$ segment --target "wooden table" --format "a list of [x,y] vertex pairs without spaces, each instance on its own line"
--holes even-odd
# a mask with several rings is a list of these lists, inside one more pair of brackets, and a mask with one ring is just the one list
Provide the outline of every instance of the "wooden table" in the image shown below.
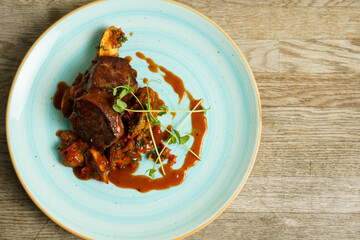
[[[258,1],[244,0],[180,0],[184,3],[205,14],[219,24],[235,41],[247,58],[254,72],[258,85],[262,102],[263,130],[261,143],[257,159],[251,175],[241,193],[226,211],[210,225],[192,235],[187,239],[360,239],[360,0],[302,0],[294,1],[286,0]],[[56,225],[37,208],[26,194],[13,169],[6,143],[5,122],[6,103],[13,78],[22,59],[36,39],[52,24],[61,17],[80,6],[92,1],[52,0],[0,0],[0,25],[1,29],[0,46],[0,125],[0,239],[78,239]]]

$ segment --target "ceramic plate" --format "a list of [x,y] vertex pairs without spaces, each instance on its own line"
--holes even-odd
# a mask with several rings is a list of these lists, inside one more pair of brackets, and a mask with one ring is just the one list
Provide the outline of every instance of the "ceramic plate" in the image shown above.
[[[8,143],[14,167],[20,180],[30,197],[41,210],[55,222],[72,233],[85,238],[104,239],[167,239],[187,236],[214,220],[231,202],[239,192],[249,175],[254,162],[259,143],[261,127],[261,117],[259,97],[255,81],[248,64],[232,40],[214,22],[192,9],[173,2],[156,0],[150,1],[144,0],[126,1],[110,0],[89,4],[65,16],[44,33],[29,51],[22,63],[14,80],[9,99],[7,113],[7,131]],[[92,180],[83,182],[74,176],[71,169],[63,166],[57,149],[60,143],[55,134],[58,129],[71,129],[70,123],[53,106],[51,98],[54,94],[59,81],[73,82],[78,72],[84,72],[96,54],[96,47],[104,30],[113,25],[120,27],[128,36],[128,40],[118,52],[121,57],[129,56],[133,58],[131,64],[138,72],[138,78],[162,79],[161,74],[152,73],[148,70],[146,62],[136,57],[135,53],[139,51],[182,78],[187,89],[197,98],[204,98],[204,107],[211,107],[207,114],[208,132],[203,146],[202,161],[188,171],[186,181],[178,186],[166,190],[143,193]],[[162,82],[151,85],[172,109],[187,109],[189,101],[185,98],[179,106],[178,99],[168,84]],[[150,161],[143,159],[139,175],[151,165]],[[173,150],[179,156],[178,161],[181,165],[183,149],[179,148]],[[185,116],[179,113],[174,120],[175,127]],[[190,126],[188,121],[183,130],[188,130]],[[165,122],[172,120],[164,118]]]

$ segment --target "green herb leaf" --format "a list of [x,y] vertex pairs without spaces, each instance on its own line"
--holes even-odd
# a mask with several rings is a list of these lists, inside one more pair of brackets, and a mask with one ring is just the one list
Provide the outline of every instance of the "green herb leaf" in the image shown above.
[[158,115],[161,116],[165,114],[166,114],[166,110],[169,108],[165,105],[163,105],[159,106],[155,101],[156,106],[161,110],[165,111],[163,112],[159,112]]
[[162,123],[160,121],[151,115],[149,117],[151,122],[152,122],[153,125],[159,125]]
[[156,170],[157,169],[150,169],[149,174],[150,177],[155,178],[154,172],[155,174]]
[[128,40],[126,36],[124,35],[120,35],[120,37],[116,40],[119,42],[126,42]]
[[113,110],[117,112],[121,113],[127,108],[127,104],[118,98],[117,100],[116,98],[116,102],[113,106]]
[[170,138],[169,144],[173,144],[177,143],[177,140],[175,136],[173,135],[171,135]]
[[113,88],[112,91],[113,91],[113,95],[114,97],[117,93],[117,88]]
[[145,173],[145,175],[148,171],[149,172],[149,176],[152,178],[155,178],[155,175],[154,174],[157,170],[153,168],[152,169],[148,169]]
[[203,114],[206,115],[207,111],[210,110],[210,107],[206,109],[203,109]]
[[116,100],[116,105],[118,105],[120,107],[125,109],[127,106],[127,104],[123,101],[119,99]]
[[190,136],[188,135],[186,135],[180,138],[179,139],[179,144],[184,144],[189,140]]
[[179,144],[185,144],[190,138],[189,134],[182,136],[180,134],[176,129],[173,129],[176,136],[176,139],[174,135],[171,135],[171,138],[169,144],[172,144],[177,142],[178,139]]
[[168,107],[165,105],[161,105],[159,106],[155,101],[156,106],[161,110],[167,110]]
[[119,99],[122,99],[125,95],[129,94],[128,93],[127,89],[122,89],[121,93],[120,91]]
[[112,107],[114,111],[119,112],[117,113],[121,113],[125,110],[123,109],[117,105],[115,103]]
[[174,131],[178,139],[182,138],[181,137],[179,132],[175,129],[174,130]]

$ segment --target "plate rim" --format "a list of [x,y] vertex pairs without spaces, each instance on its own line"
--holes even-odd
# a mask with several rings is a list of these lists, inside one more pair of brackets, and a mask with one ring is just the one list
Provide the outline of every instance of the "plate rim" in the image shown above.
[[[161,0],[159,1],[168,2],[187,9],[193,12],[203,18],[217,28],[229,41],[238,53],[243,61],[247,69],[252,81],[256,95],[259,113],[258,135],[254,154],[246,174],[243,180],[238,188],[231,198],[213,217],[194,229],[174,239],[182,239],[200,230],[212,222],[224,212],[235,199],[238,195],[247,181],[248,177],[249,177],[255,162],[259,149],[262,130],[262,116],[260,96],[256,81],[249,64],[242,52],[234,41],[216,22],[197,10],[185,4],[177,2],[174,0]],[[52,24],[40,35],[32,45],[22,60],[13,79],[9,93],[6,111],[6,134],[7,144],[11,161],[17,176],[22,186],[27,194],[33,202],[45,215],[62,228],[74,235],[86,239],[92,239],[79,233],[61,223],[41,206],[36,200],[23,181],[15,163],[9,138],[9,115],[10,103],[15,83],[23,66],[30,54],[41,39],[53,28],[71,15],[83,9],[96,4],[108,1],[106,0],[96,0],[96,1],[86,4],[71,11]]]

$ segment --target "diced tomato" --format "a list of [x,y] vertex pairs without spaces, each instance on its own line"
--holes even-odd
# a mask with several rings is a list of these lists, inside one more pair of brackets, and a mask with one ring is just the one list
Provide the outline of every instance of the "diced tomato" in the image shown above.
[[121,168],[125,167],[123,166],[125,165],[121,162],[119,161],[115,163],[117,164],[116,165],[120,167]]
[[129,138],[125,137],[121,139],[122,143],[122,146],[126,145],[126,142],[129,140],[127,139]]
[[[59,152],[70,162],[73,162],[73,164],[80,165],[84,160],[84,158],[82,150],[83,142],[79,141],[77,141],[73,143],[65,149]],[[66,165],[66,164],[67,163],[63,164]]]
[[84,178],[87,176],[87,167],[86,166],[82,168],[81,171],[81,177]]
[[173,165],[176,163],[176,157],[173,153],[172,155],[170,155],[168,162],[168,164],[172,166]]

